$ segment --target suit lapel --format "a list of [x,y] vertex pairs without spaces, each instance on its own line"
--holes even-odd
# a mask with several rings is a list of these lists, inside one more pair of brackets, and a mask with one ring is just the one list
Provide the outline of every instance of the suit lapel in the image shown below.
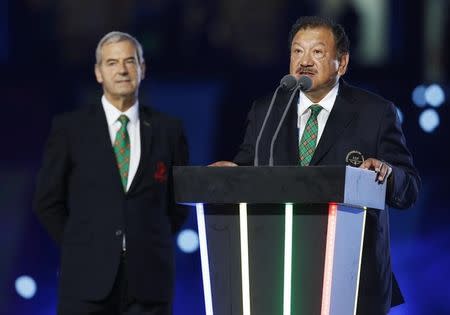
[[[289,139],[288,144],[289,142],[288,153],[289,153],[286,165],[298,165],[299,157],[299,146],[298,148],[299,143],[298,120],[298,104],[299,94],[297,93],[292,102],[291,107],[288,114],[286,118],[288,120],[286,125],[288,127],[286,139]],[[289,140],[294,138],[294,141]]]
[[153,129],[154,128],[153,123],[155,123],[151,121],[151,110],[148,108],[140,105],[139,110],[140,132],[141,150],[141,154],[137,171],[129,188],[128,192],[131,192],[137,184],[142,176],[145,165],[149,160],[147,157],[150,153]]
[[[91,126],[87,129],[89,134],[86,138],[90,143],[90,153],[99,158],[97,159],[99,163],[108,165],[106,166],[112,170],[108,173],[111,178],[105,178],[105,182],[111,183],[115,183],[119,191],[123,193],[122,184],[117,165],[115,154],[112,145],[106,118],[103,108],[97,104],[92,106],[89,111],[89,114]],[[93,169],[99,166],[93,165]]]
[[350,89],[346,83],[341,80],[338,94],[334,105],[326,124],[325,128],[309,165],[315,165],[319,164],[321,160],[327,153],[351,122],[357,116],[357,105],[354,101],[353,97],[351,96]]
[[[298,96],[295,96],[293,100],[283,123],[281,127],[275,143],[274,144],[274,165],[287,165],[296,164],[296,141],[292,141],[292,139],[296,139],[297,129],[296,125],[297,107]],[[260,152],[261,156],[267,156],[267,159],[262,160],[269,162],[270,148],[271,140],[275,133],[277,127],[280,122],[286,106],[291,96],[291,93],[285,92],[281,92],[278,96],[271,115],[269,119],[268,124],[264,133],[266,140],[263,145],[260,146]]]

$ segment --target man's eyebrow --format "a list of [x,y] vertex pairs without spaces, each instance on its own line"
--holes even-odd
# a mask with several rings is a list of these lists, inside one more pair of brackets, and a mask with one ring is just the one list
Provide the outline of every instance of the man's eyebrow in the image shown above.
[[[114,58],[109,58],[105,60],[106,62],[113,61],[117,61],[120,59]],[[123,60],[136,60],[136,57],[134,56],[129,56],[131,57],[127,57]]]
[[[321,46],[326,46],[326,43],[321,41],[319,42],[315,43],[311,46],[323,45]],[[297,45],[301,46],[301,44],[299,42],[295,41],[291,44],[293,45]]]

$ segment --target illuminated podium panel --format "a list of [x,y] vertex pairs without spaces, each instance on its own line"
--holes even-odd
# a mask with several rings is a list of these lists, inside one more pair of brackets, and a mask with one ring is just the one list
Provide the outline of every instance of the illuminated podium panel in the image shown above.
[[176,202],[195,206],[197,214],[206,315],[227,315],[276,315],[355,314],[367,207],[384,211],[386,187],[375,182],[375,172],[350,167],[338,166],[312,166],[308,167],[173,167],[174,185]]

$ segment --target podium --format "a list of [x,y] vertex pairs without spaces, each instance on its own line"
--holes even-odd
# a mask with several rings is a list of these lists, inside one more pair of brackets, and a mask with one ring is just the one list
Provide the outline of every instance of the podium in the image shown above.
[[197,216],[206,315],[213,315],[291,315],[348,315],[356,313],[357,299],[366,214],[368,208],[384,211],[385,205],[386,184],[377,184],[375,172],[346,166],[317,166],[303,167],[280,166],[276,167],[173,167],[175,199],[177,203],[195,205]]

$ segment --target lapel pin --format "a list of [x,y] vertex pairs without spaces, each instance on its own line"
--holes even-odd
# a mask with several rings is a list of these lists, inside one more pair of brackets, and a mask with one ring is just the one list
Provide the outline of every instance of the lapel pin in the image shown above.
[[345,160],[346,164],[351,166],[358,167],[364,162],[364,157],[361,152],[354,150],[351,151],[347,153]]

